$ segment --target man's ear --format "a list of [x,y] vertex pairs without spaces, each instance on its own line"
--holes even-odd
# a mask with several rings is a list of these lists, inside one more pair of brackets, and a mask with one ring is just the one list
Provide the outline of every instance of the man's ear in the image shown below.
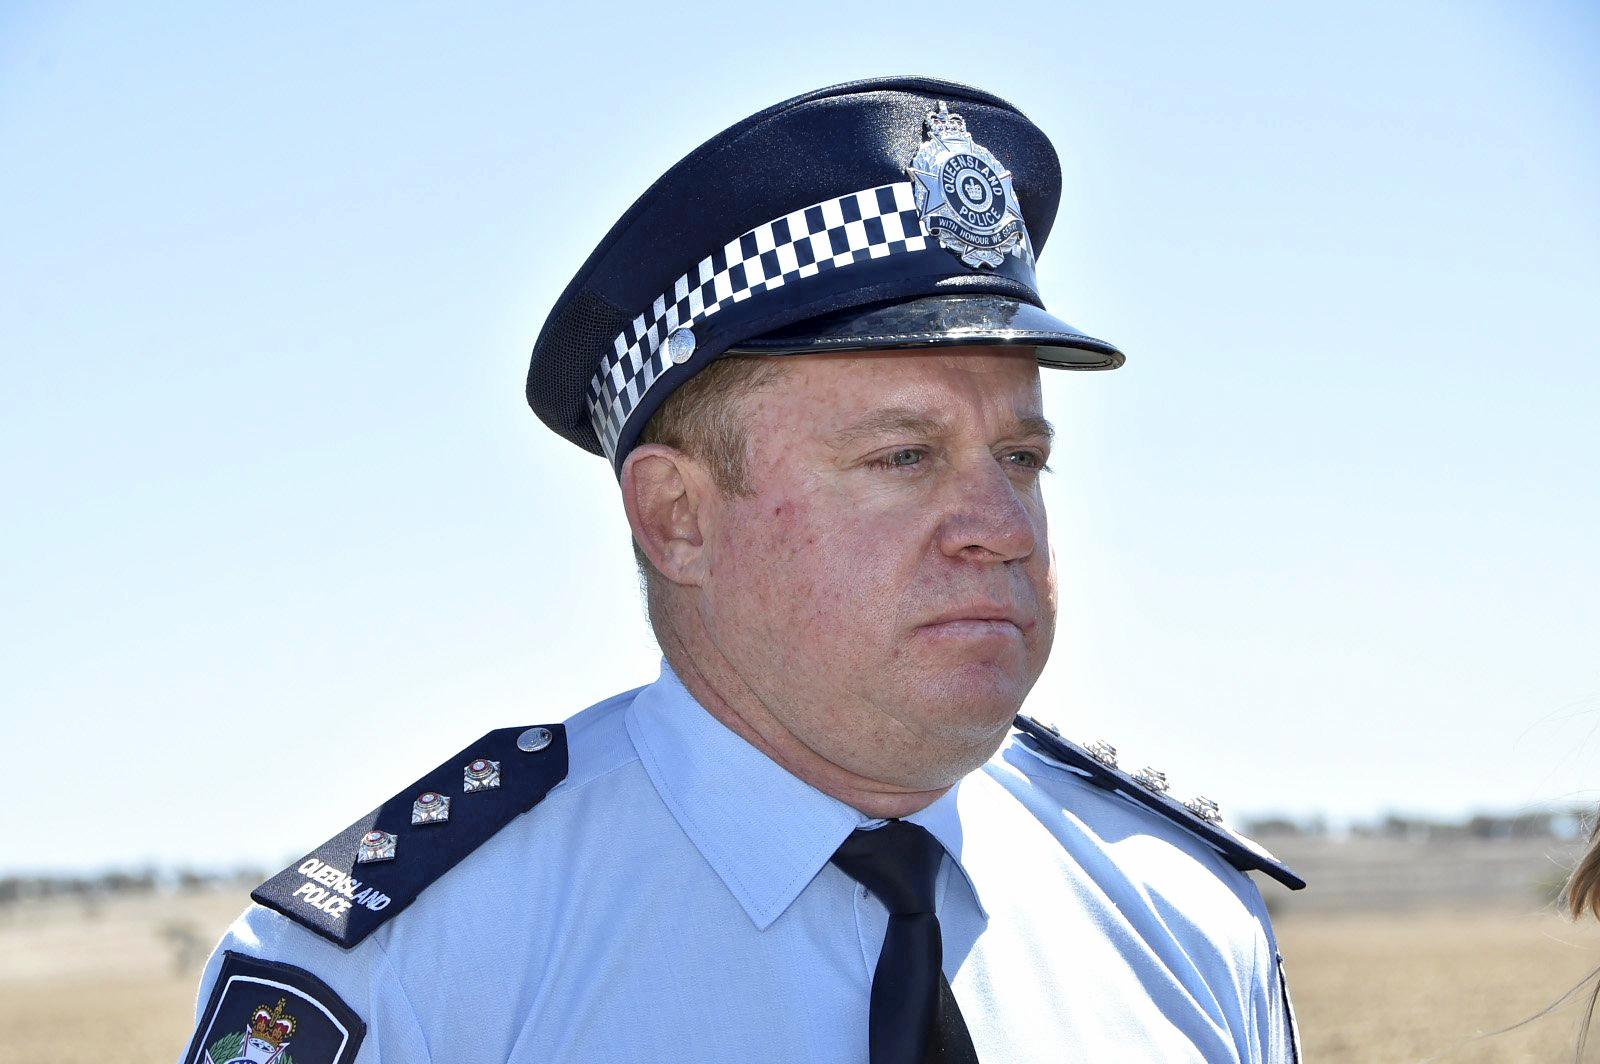
[[643,444],[632,450],[623,466],[621,480],[624,507],[634,538],[653,567],[672,583],[699,587],[710,564],[705,543],[704,521],[709,517],[706,505],[715,489],[703,465],[681,451],[661,444]]

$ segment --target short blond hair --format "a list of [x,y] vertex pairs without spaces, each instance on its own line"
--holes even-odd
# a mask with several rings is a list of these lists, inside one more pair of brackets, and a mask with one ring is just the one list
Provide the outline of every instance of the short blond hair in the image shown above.
[[707,463],[718,488],[729,494],[748,494],[750,490],[748,472],[749,416],[741,407],[746,398],[770,384],[782,371],[775,356],[724,356],[706,367],[674,391],[645,425],[637,443],[666,445]]

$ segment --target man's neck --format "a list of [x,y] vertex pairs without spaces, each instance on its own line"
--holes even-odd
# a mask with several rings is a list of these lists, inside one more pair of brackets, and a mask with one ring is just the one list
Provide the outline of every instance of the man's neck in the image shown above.
[[930,790],[914,790],[874,780],[838,765],[823,757],[787,728],[731,666],[715,654],[692,654],[678,641],[666,636],[659,641],[669,664],[690,693],[708,713],[795,777],[874,819],[902,818],[929,806],[946,793],[955,782]]

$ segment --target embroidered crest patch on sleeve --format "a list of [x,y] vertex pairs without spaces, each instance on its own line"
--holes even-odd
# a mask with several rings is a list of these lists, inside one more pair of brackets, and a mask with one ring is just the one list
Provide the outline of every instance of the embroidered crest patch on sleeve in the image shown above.
[[327,985],[306,970],[281,963],[257,959],[229,951],[222,966],[194,1036],[182,1060],[184,1064],[352,1064],[366,1031],[365,1024]]

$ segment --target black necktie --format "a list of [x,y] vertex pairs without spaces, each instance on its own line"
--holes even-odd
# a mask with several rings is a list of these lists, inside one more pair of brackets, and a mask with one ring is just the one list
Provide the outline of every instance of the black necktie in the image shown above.
[[893,819],[878,830],[856,830],[836,851],[833,862],[878,898],[889,911],[888,926],[871,987],[869,1038],[871,1064],[978,1064],[974,1046],[942,970],[942,944],[935,906],[935,883],[944,851],[940,843],[921,826]]

